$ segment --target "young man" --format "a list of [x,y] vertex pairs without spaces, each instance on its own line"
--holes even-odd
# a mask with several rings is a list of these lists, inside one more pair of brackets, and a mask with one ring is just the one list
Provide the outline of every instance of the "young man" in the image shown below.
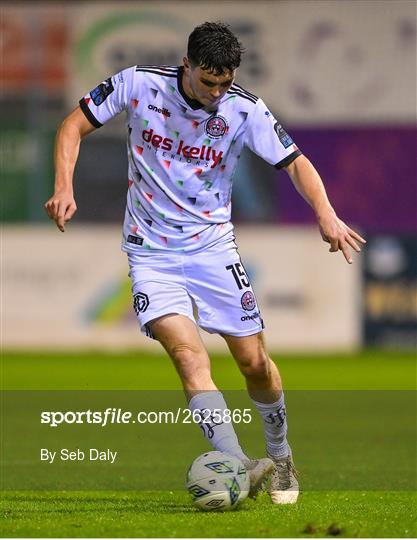
[[187,55],[181,67],[157,66],[133,66],[109,78],[80,100],[80,105],[64,120],[57,134],[55,156],[56,174],[55,193],[45,204],[46,211],[61,231],[77,210],[71,185],[81,139],[122,111],[127,113],[129,167],[127,203],[122,248],[128,255],[135,309],[143,333],[160,341],[176,366],[192,410],[223,411],[228,407],[210,375],[210,360],[201,340],[193,314],[193,306],[198,310],[198,326],[223,336],[246,381],[249,394],[263,419],[268,458],[250,461],[240,446],[232,425],[226,422],[203,423],[201,427],[214,448],[241,458],[251,475],[251,495],[255,495],[267,478],[272,475],[269,491],[274,504],[296,503],[298,495],[298,484],[286,435],[287,425],[283,391],[279,372],[265,350],[262,319],[252,288],[237,251],[230,219],[232,176],[244,145],[276,167],[286,169],[299,192],[314,209],[323,239],[330,243],[330,251],[342,251],[348,263],[352,262],[350,248],[359,251],[364,240],[338,218],[330,204],[318,173],[260,99],[233,82],[243,53],[241,44],[225,24],[207,22],[194,29],[189,38]]

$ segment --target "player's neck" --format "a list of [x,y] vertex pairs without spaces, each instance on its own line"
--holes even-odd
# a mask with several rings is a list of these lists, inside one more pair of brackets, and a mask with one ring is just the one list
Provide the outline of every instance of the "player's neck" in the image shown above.
[[178,73],[177,83],[178,85],[178,89],[180,93],[186,102],[193,110],[197,110],[202,108],[205,106],[201,102],[194,98],[194,94],[189,83],[189,81],[184,72],[184,67],[180,67]]
[[185,70],[182,70],[181,78],[182,87],[184,92],[190,100],[194,100],[198,101],[192,90],[191,86],[187,77],[185,73]]

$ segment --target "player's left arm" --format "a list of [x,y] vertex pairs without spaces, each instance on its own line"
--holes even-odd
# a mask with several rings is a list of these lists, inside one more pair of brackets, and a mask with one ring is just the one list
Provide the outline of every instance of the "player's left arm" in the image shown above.
[[349,265],[353,262],[351,254],[351,248],[357,252],[361,251],[360,245],[366,244],[366,240],[360,236],[357,232],[346,225],[336,214],[328,199],[324,185],[318,173],[310,161],[303,155],[299,156],[285,168],[289,175],[297,190],[310,205],[314,209],[322,238],[330,244],[329,252],[336,252],[340,249]]

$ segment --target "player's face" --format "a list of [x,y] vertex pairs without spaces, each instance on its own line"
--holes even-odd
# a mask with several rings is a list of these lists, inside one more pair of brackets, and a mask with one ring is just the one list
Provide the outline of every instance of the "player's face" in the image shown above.
[[185,92],[193,99],[197,100],[206,107],[215,109],[220,101],[231,86],[234,80],[236,71],[225,70],[221,75],[215,75],[209,71],[205,70],[198,66],[196,67],[191,66],[188,60],[184,57],[184,75],[183,84]]

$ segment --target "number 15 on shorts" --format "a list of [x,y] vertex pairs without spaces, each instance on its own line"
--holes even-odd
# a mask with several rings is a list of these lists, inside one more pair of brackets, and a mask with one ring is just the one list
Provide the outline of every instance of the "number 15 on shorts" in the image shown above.
[[247,275],[241,263],[240,262],[225,266],[226,270],[231,271],[239,290],[241,290],[245,287],[250,287],[250,283]]

